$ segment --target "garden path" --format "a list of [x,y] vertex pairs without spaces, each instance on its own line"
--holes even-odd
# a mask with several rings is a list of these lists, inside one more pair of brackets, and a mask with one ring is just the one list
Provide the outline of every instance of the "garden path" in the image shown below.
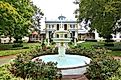
[[8,56],[0,56],[0,65],[2,65],[8,63],[13,59],[15,58],[15,55],[12,55]]

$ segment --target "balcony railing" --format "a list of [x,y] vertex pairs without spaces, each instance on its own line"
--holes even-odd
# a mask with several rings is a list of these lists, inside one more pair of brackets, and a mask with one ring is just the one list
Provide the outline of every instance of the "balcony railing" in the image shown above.
[[53,41],[56,42],[70,42],[71,40],[71,38],[53,38]]

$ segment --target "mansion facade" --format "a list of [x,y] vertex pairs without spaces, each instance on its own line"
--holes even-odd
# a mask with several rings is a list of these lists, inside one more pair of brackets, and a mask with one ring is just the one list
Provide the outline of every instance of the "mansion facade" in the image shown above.
[[[77,41],[88,40],[96,40],[101,41],[99,40],[104,40],[103,38],[99,37],[99,35],[96,30],[92,32],[89,32],[90,29],[89,26],[81,25],[82,23],[83,25],[83,21],[81,24],[79,23],[75,20],[69,20],[65,18],[67,17],[60,15],[62,16],[57,17],[59,18],[55,20],[46,20],[45,18],[45,28],[42,32],[41,30],[41,38],[46,38],[48,42],[48,45],[52,40],[52,38],[57,37],[58,39],[59,35],[54,35],[54,32],[59,30],[63,30],[67,31],[66,30],[70,32],[70,37],[72,41],[76,41],[79,40]],[[112,33],[113,38],[111,39],[118,41],[118,42],[121,41],[121,34],[119,33],[115,35],[113,34]],[[68,35],[65,35],[65,39],[67,36]]]
[[[66,30],[70,32],[70,37],[73,42],[78,40],[79,41],[89,39],[93,40],[97,38],[96,37],[95,32],[90,33],[89,30],[91,28],[86,27],[86,28],[82,26],[80,26],[76,20],[69,20],[65,18],[67,17],[63,16],[59,16],[57,20],[45,20],[45,28],[42,32],[41,30],[41,37],[43,37],[47,39],[48,43],[52,41],[52,38],[57,37],[58,39],[59,35],[55,35],[54,37],[54,32],[56,31],[65,30],[66,32]],[[67,36],[68,35],[65,35],[65,39]]]

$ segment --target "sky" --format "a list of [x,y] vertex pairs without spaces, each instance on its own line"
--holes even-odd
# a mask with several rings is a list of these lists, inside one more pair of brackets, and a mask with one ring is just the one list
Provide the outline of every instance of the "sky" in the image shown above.
[[44,16],[41,22],[42,27],[40,28],[42,29],[46,28],[44,27],[45,25],[44,21],[46,16],[47,21],[48,20],[56,20],[58,17],[59,16],[62,14],[64,16],[68,19],[70,20],[71,18],[71,20],[75,18],[73,17],[75,17],[73,13],[74,13],[74,11],[77,7],[77,5],[73,4],[74,0],[32,0],[35,5],[41,9],[44,14]]
[[75,8],[76,10],[76,5],[74,4],[73,3],[74,0],[32,0],[34,4],[38,6],[44,13],[45,17],[50,20],[50,19],[54,19],[61,15],[62,13],[62,15],[67,17],[68,18],[74,18],[74,13],[73,15]]

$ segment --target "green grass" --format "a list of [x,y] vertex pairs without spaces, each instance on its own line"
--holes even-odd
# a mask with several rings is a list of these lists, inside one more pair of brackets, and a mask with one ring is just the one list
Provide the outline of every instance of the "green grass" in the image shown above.
[[83,47],[89,49],[93,47],[93,45],[102,45],[102,43],[100,42],[85,42],[78,44],[81,45],[82,49]]
[[[104,45],[104,42],[85,42],[78,45],[81,45],[81,47],[84,47],[88,49],[91,49],[93,45]],[[121,51],[112,51],[108,54],[111,54],[113,56],[120,56],[121,58]],[[115,46],[117,46],[121,45],[121,42],[114,42]]]
[[40,43],[25,43],[24,42],[23,47],[29,47],[29,49],[25,49],[13,50],[1,50],[0,52],[0,56],[4,56],[13,55],[25,52],[26,51],[31,51],[33,49],[35,48],[33,47],[40,46]]
[[121,51],[113,51],[108,54],[111,54],[113,56],[117,56],[121,57]]

